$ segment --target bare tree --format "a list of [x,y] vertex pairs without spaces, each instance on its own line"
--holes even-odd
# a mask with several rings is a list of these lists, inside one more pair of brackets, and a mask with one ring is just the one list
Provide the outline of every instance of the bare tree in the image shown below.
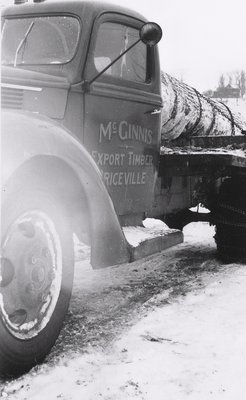
[[220,78],[219,79],[219,87],[221,88],[225,87],[225,79],[224,74],[221,74]]
[[231,74],[232,73],[227,73],[228,79],[228,84],[232,86],[233,86],[233,78]]
[[240,86],[241,96],[243,97],[246,93],[246,72],[242,70],[240,76]]

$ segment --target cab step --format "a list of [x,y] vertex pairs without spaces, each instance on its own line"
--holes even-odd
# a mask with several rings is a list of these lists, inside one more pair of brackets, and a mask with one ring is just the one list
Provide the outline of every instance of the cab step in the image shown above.
[[161,252],[171,247],[183,242],[183,234],[180,230],[168,228],[165,224],[160,221],[160,225],[152,225],[149,223],[144,226],[132,226],[122,227],[126,238],[131,247],[131,261],[134,261],[156,253]]

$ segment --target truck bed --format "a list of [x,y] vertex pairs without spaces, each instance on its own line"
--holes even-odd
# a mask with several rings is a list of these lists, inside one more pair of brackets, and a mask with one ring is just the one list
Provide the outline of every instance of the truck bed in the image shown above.
[[206,174],[214,169],[232,167],[246,168],[246,138],[243,134],[242,136],[229,136],[207,137],[195,137],[191,139],[177,139],[176,141],[168,142],[164,142],[160,150],[161,158],[160,156],[159,176],[189,175]]

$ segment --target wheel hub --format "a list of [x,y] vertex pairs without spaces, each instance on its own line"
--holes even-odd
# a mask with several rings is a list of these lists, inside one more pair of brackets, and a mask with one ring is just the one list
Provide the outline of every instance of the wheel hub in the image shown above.
[[34,268],[32,272],[32,279],[33,283],[37,285],[37,287],[42,287],[42,285],[45,280],[45,267],[41,265],[41,266]]
[[53,270],[52,257],[49,250],[45,245],[43,238],[41,237],[33,239],[32,240],[27,250],[25,248],[22,258],[21,276],[19,278],[20,286],[19,284],[19,289],[23,303],[24,303],[30,307],[38,306],[38,304],[44,300],[52,282],[52,272]]
[[45,213],[38,211],[31,211],[24,214],[15,221],[11,226],[2,247],[2,254],[0,274],[0,305],[4,321],[7,328],[17,337],[21,339],[26,339],[37,335],[47,324],[53,312],[58,299],[61,285],[62,265],[62,258],[60,241],[54,225],[51,219]]

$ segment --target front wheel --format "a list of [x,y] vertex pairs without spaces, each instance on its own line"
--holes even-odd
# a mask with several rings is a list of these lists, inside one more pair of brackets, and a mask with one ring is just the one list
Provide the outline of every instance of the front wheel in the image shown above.
[[56,197],[39,190],[33,191],[13,197],[3,206],[1,227],[2,231],[0,283],[0,375],[15,375],[27,371],[38,362],[42,361],[56,341],[63,323],[68,308],[73,282],[73,246],[72,235],[65,209]]

